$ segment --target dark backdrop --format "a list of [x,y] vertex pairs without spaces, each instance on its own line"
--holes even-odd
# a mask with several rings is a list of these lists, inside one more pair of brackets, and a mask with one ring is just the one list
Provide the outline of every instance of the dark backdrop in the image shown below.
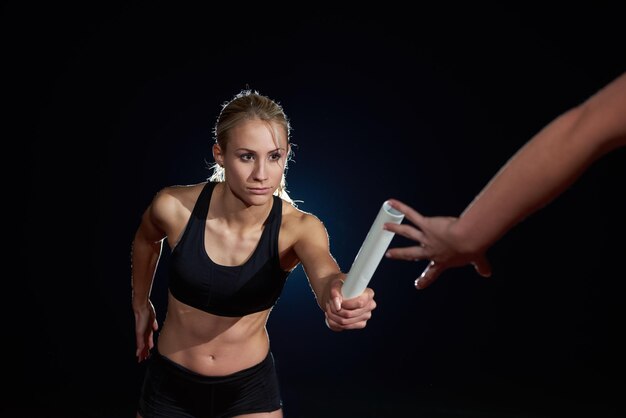
[[[70,5],[5,2],[2,13],[5,120],[5,261],[2,334],[4,387],[2,407],[10,417],[133,417],[143,367],[134,361],[134,320],[130,306],[130,245],[141,214],[157,190],[167,185],[199,183],[209,175],[211,130],[222,103],[244,87],[253,88],[283,103],[294,129],[295,157],[288,168],[288,188],[301,209],[316,214],[328,228],[332,253],[347,272],[382,202],[391,196],[405,201],[427,215],[458,215],[504,162],[545,124],[615,78],[626,69],[626,39],[620,12],[602,5],[551,12],[542,8],[515,9],[429,8],[340,9],[302,3],[297,12],[267,4],[262,7],[203,8],[148,2]],[[285,417],[615,417],[624,415],[624,290],[626,153],[620,149],[597,162],[557,200],[516,227],[488,252],[495,272],[491,279],[480,278],[470,267],[448,271],[431,288],[417,293],[412,283],[425,264],[383,260],[371,282],[379,305],[365,330],[335,334],[326,328],[300,266],[291,276],[267,324],[282,385]],[[165,310],[167,278],[161,269],[152,296],[162,321]],[[392,245],[407,244],[397,236]]]

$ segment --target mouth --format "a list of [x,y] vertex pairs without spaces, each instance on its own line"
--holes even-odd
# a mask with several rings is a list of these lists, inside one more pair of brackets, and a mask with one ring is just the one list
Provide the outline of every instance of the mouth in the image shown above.
[[269,187],[249,187],[248,190],[253,194],[262,195],[270,193],[272,189]]

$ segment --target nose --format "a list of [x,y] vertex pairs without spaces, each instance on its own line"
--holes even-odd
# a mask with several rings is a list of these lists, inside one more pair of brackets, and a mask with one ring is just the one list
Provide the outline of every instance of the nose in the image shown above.
[[255,181],[263,181],[267,180],[267,168],[266,166],[267,162],[262,159],[255,161],[255,164],[254,169],[252,175],[252,176]]

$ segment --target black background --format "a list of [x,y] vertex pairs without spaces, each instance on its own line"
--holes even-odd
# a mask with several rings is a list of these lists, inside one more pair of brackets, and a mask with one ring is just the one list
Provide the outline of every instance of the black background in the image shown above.
[[[504,162],[530,137],[565,109],[578,104],[626,69],[626,39],[621,12],[601,5],[552,11],[543,8],[399,7],[389,4],[370,9],[301,4],[297,11],[271,4],[209,8],[149,2],[72,4],[4,2],[2,16],[5,117],[5,259],[2,338],[5,417],[133,417],[143,369],[134,359],[134,322],[130,305],[130,245],[141,214],[157,190],[167,185],[199,183],[209,175],[211,131],[221,104],[243,88],[252,88],[281,102],[292,122],[295,156],[288,169],[288,188],[301,209],[318,215],[329,231],[332,254],[347,272],[382,202],[389,197],[401,199],[427,215],[458,215]],[[282,386],[285,417],[619,417],[626,413],[623,401],[625,391],[624,294],[626,154],[622,148],[599,160],[563,195],[512,230],[489,251],[495,275],[485,280],[468,267],[448,271],[428,290],[414,291],[413,281],[426,264],[383,260],[372,280],[378,307],[365,330],[335,334],[326,328],[300,266],[292,275],[267,324]],[[163,321],[167,281],[162,268],[157,275],[152,298]],[[396,236],[393,246],[408,243]]]

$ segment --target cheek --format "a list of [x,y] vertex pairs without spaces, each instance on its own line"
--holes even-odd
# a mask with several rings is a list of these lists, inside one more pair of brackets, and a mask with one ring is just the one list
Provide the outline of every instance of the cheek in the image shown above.
[[232,176],[243,177],[247,176],[251,170],[247,164],[243,164],[241,161],[235,160],[225,165],[225,171]]
[[278,160],[280,161],[275,161],[270,164],[270,168],[272,171],[282,175],[283,171],[284,173],[285,165],[285,161],[283,160]]

